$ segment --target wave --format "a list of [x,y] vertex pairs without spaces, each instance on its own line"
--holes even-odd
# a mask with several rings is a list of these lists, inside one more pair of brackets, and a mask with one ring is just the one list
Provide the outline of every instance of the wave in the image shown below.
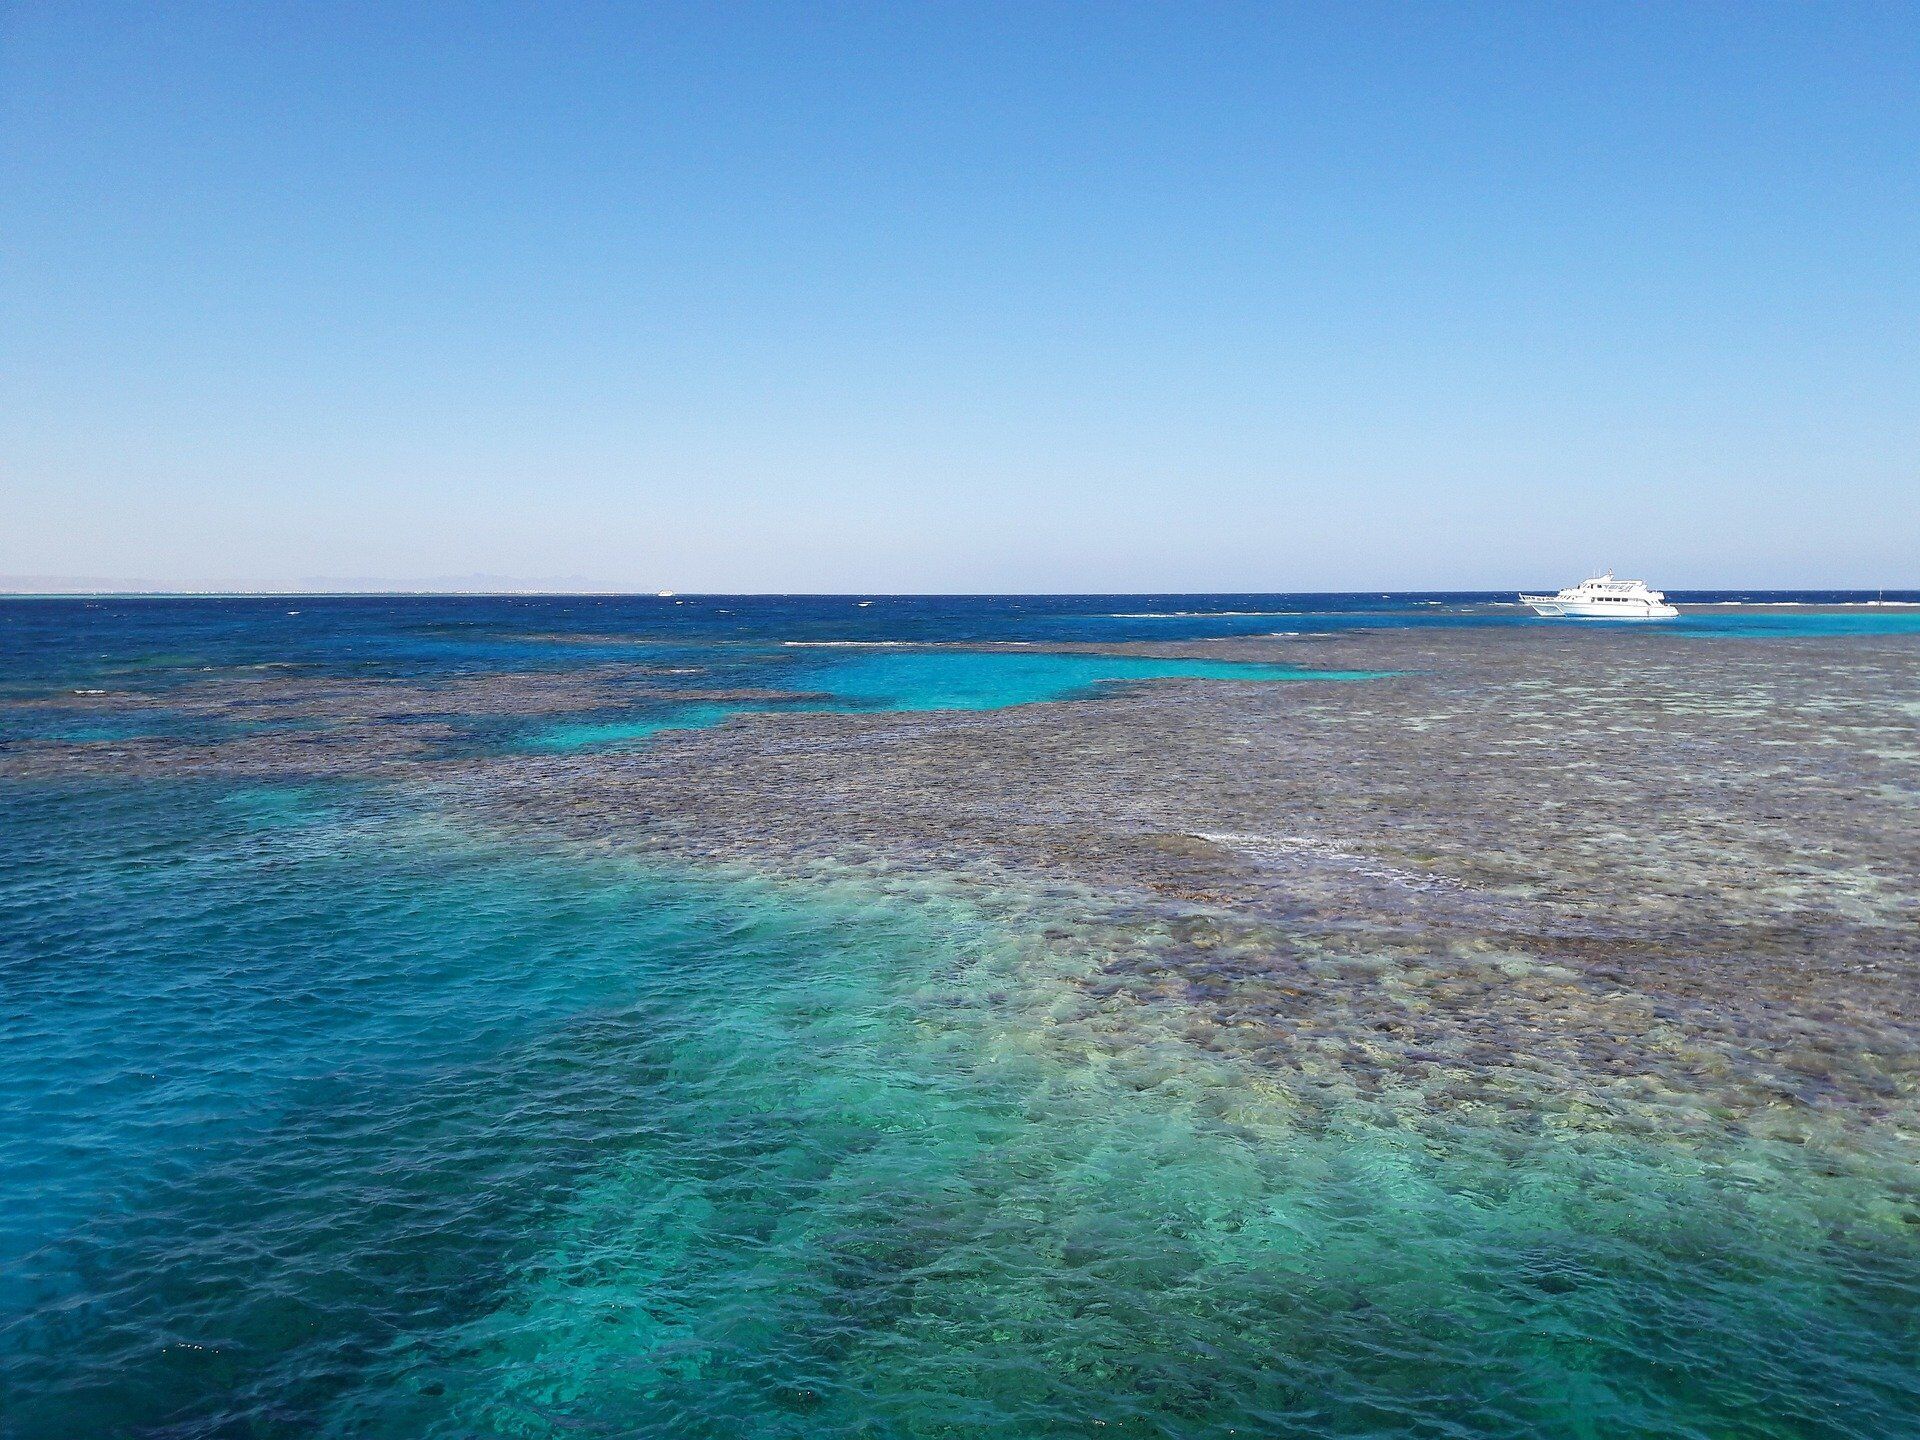
[[1275,611],[1187,611],[1165,612],[1122,612],[1110,613],[1104,618],[1209,618],[1286,616],[1312,613],[1296,610],[1279,610]]
[[1675,602],[1689,608],[1789,608],[1800,609],[1889,608],[1920,608],[1920,601],[1874,599],[1866,601],[1829,601],[1807,600],[1785,601],[1754,601],[1738,600],[1705,602]]

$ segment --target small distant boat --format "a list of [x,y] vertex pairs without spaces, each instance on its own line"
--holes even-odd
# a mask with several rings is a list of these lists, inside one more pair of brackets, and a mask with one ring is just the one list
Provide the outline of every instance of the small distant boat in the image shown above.
[[1610,569],[1604,575],[1583,580],[1579,585],[1566,588],[1551,596],[1521,593],[1518,599],[1544,617],[1634,620],[1676,618],[1680,612],[1667,602],[1663,592],[1652,590],[1642,580],[1617,580]]
[[657,598],[670,598],[674,597],[676,592],[669,590],[663,590],[656,592]]

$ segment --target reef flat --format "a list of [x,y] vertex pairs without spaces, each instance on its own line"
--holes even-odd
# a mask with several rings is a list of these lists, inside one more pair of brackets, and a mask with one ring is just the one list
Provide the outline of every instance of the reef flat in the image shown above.
[[[1450,1103],[1514,1103],[1598,1122],[1658,1103],[1787,1131],[1824,1123],[1913,1122],[1920,1089],[1920,881],[1920,653],[1903,639],[1676,641],[1639,632],[1464,629],[1046,647],[1042,651],[1379,674],[1361,686],[1156,679],[1108,687],[1096,698],[964,712],[818,712],[808,692],[698,686],[689,668],[604,665],[411,682],[255,674],[142,693],[58,697],[43,706],[230,723],[237,733],[26,743],[0,757],[10,774],[384,778],[424,786],[477,820],[688,860],[788,871],[811,863],[966,876],[981,884],[1073,886],[1091,908],[1125,915],[1109,975],[1093,989],[1112,1003],[1178,1003],[1196,1036],[1283,1068],[1326,1066],[1365,1089],[1438,1070]],[[764,707],[628,748],[553,754],[459,748],[459,720],[605,712],[644,685],[654,702]]]
[[1209,1042],[1250,1049],[1271,1065],[1326,1064],[1331,1042],[1343,1077],[1369,1087],[1439,1068],[1452,1102],[1514,1100],[1568,1114],[1631,1113],[1639,1102],[1730,1111],[1763,1128],[1893,1120],[1912,1135],[1920,1084],[1920,895],[1920,655],[1901,642],[1675,644],[1659,636],[1459,631],[1126,647],[1128,652],[1395,672],[1359,687],[1152,681],[1110,698],[962,716],[754,716],[630,752],[469,771],[458,780],[493,815],[698,857],[805,859],[1040,878],[1079,885],[1163,917],[1164,942],[1115,958],[1110,995],[1177,1001]]
[[[93,795],[207,793],[271,856],[284,822],[361,855],[351,885],[468,856],[450,895],[512,875],[516,899],[471,902],[538,943],[507,945],[449,901],[432,923],[484,958],[463,986],[589,968],[617,992],[635,904],[668,917],[643,945],[672,958],[639,1061],[615,1038],[591,1102],[640,1134],[645,1104],[668,1105],[674,1134],[575,1154],[536,1266],[446,1316],[438,1317],[349,1387],[308,1379],[297,1413],[354,1433],[620,1433],[641,1420],[699,1433],[1074,1434],[1098,1417],[1154,1434],[1373,1434],[1395,1414],[1406,1433],[1529,1434],[1590,1409],[1606,1434],[1881,1435],[1920,1415],[1910,1324],[1920,1296],[1920,650],[1905,635],[1699,636],[1608,628],[1466,625],[1161,640],[917,641],[851,681],[805,652],[622,657],[601,633],[560,646],[590,653],[470,673],[348,676],[292,668],[180,670],[162,684],[74,685],[13,697],[0,779],[49,813]],[[772,1130],[754,1120],[750,1182],[694,1141],[778,1111]],[[766,1284],[803,1317],[748,1316],[728,1299],[756,1264],[775,1267]],[[804,940],[768,940],[810,905]]]

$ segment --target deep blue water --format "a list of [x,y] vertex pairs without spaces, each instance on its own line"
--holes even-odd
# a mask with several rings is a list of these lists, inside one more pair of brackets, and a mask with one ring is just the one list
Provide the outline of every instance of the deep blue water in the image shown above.
[[[970,709],[1094,694],[1103,683],[1174,675],[1229,676],[1219,664],[1040,655],[931,653],[910,648],[916,642],[1089,642],[1338,632],[1364,628],[1593,625],[1538,619],[1503,594],[1408,593],[1387,595],[1045,596],[966,597],[586,596],[405,597],[349,596],[184,598],[130,597],[0,599],[0,701],[91,689],[156,693],[212,677],[273,679],[329,677],[446,680],[497,672],[562,671],[615,664],[652,669],[614,710],[533,724],[450,714],[473,746],[547,750],[641,743],[663,730],[713,725],[743,708]],[[1674,597],[1702,607],[1657,628],[1681,638],[1920,633],[1920,608],[1863,604],[1879,597],[1847,592],[1696,593]],[[0,745],[33,737],[77,741],[186,733],[164,709],[130,713],[105,701],[98,710],[0,709]],[[672,692],[688,689],[795,692],[793,701],[684,700]],[[1238,679],[1292,679],[1284,667],[1242,666]],[[201,733],[239,733],[246,721],[194,721]],[[1846,607],[1821,611],[1785,609],[1790,603]],[[1887,600],[1920,599],[1920,592],[1887,592]]]
[[[1551,625],[1514,604],[1512,593],[1407,592],[1389,595],[833,596],[365,596],[0,598],[0,694],[56,685],[150,687],[189,680],[212,669],[264,666],[352,675],[417,677],[624,661],[672,665],[693,658],[744,684],[757,683],[759,664],[794,642],[1116,641],[1276,633],[1325,633],[1360,627]],[[1671,592],[1681,605],[1709,606],[1660,627],[1668,633],[1692,635],[1920,633],[1920,591]],[[1848,607],[1839,613],[1805,613],[1779,608],[1792,604]],[[1866,604],[1880,599],[1914,604],[1912,609]]]
[[[1920,1281],[1912,1156],[1873,1154],[1839,1167],[1794,1145],[1519,1132],[1444,1114],[1418,1130],[1363,1105],[1306,1128],[1230,1061],[1182,1048],[1178,1019],[1141,1015],[1129,1046],[1088,1021],[1046,901],[982,903],[938,877],[892,886],[674,870],[488,832],[401,783],[114,780],[0,781],[0,1436],[1058,1436],[1885,1436],[1920,1433]],[[206,731],[202,717],[21,703],[77,689],[172,691],[206,678],[345,676],[433,679],[638,661],[667,687],[779,686],[822,708],[976,708],[1078,696],[1161,673],[1304,684],[1283,668],[947,652],[818,642],[1154,638],[1359,625],[1546,624],[1459,597],[1142,597],[965,599],[339,598],[0,601],[0,743]],[[639,689],[628,713],[478,723],[474,735],[505,751],[638,740],[674,706]],[[1669,635],[1916,633],[1916,612],[1853,609],[1836,616],[1724,607],[1672,626]]]

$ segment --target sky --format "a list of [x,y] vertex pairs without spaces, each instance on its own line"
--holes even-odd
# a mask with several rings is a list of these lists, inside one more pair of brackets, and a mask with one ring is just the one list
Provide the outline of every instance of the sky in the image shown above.
[[1157,3],[97,5],[0,1],[0,586],[671,588],[686,591],[1265,591],[1562,585],[1606,564],[1668,588],[1920,585],[1920,6],[1909,4],[1269,4]]

